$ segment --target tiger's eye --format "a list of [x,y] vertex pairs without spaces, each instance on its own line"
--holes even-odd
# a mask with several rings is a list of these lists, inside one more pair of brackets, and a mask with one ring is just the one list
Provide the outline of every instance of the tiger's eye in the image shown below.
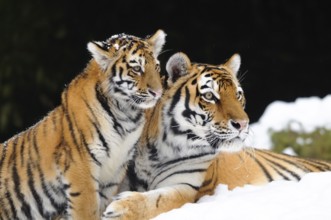
[[204,94],[205,98],[209,100],[212,100],[213,99],[213,95],[212,92],[208,92]]
[[141,67],[139,66],[135,66],[131,68],[133,69],[133,71],[137,72],[141,72]]

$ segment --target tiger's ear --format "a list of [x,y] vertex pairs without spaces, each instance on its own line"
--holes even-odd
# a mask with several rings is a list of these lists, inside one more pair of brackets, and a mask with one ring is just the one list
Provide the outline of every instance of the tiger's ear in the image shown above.
[[223,66],[227,66],[233,73],[236,77],[239,70],[241,63],[241,58],[239,54],[235,54],[224,64],[223,65]]
[[181,52],[179,52],[171,56],[167,62],[166,66],[166,70],[168,74],[168,86],[172,85],[177,79],[184,75],[188,74],[188,71],[191,67],[191,62],[187,55]]
[[[104,42],[92,41],[87,44],[87,47],[90,52],[97,63],[98,63],[102,70],[106,70],[108,66],[112,64],[117,58],[118,57],[118,53],[115,53],[115,51],[109,50],[111,46]],[[112,48],[117,51],[119,49],[117,48]]]
[[164,31],[162,30],[158,30],[155,34],[149,37],[148,37],[147,41],[149,44],[153,46],[153,52],[155,55],[156,58],[160,53],[162,49],[164,44],[165,44],[165,39],[166,35]]

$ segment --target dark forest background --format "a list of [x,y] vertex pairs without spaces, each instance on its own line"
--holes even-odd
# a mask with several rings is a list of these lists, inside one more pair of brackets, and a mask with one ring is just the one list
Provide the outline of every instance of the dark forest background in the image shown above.
[[293,101],[298,97],[323,96],[331,93],[330,65],[331,61],[331,17],[328,1],[308,0],[235,0],[203,1],[148,1],[123,0],[113,1],[53,1],[31,0],[27,1],[9,0],[0,0],[0,142],[35,123],[60,103],[60,94],[64,87],[84,68],[90,57],[86,47],[87,42],[93,40],[104,40],[114,34],[125,33],[143,37],[153,33],[158,29],[163,29],[168,35],[164,53],[160,57],[163,69],[168,58],[176,52],[182,51],[188,54],[192,61],[220,64],[234,53],[238,53],[242,56],[241,77],[247,100],[247,110],[252,122],[257,121],[268,104],[276,100]]

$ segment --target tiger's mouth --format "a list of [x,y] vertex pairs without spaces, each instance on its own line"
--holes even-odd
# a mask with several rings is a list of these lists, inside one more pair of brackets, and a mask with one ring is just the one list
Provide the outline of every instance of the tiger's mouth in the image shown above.
[[214,149],[222,151],[225,149],[229,149],[232,152],[231,148],[235,149],[233,151],[237,151],[238,146],[243,146],[244,142],[248,135],[248,132],[235,132],[223,133],[215,131],[210,133],[207,136],[207,140],[210,145]]
[[148,96],[144,95],[132,95],[131,97],[131,101],[132,99],[134,105],[139,108],[145,109],[149,108],[154,107],[159,99],[159,97]]

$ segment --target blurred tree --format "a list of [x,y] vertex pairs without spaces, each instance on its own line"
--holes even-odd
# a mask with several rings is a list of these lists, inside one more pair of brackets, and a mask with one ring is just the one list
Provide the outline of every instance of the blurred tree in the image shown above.
[[305,158],[320,159],[331,161],[331,130],[323,127],[319,127],[314,130],[310,132],[305,132],[303,129],[298,131],[291,129],[289,125],[286,129],[279,131],[271,131],[271,139],[273,148],[272,149],[276,152],[282,153],[286,148],[292,148],[297,155]]
[[[67,68],[68,63],[76,65],[81,62],[75,61],[74,54],[69,53],[71,49],[75,49],[76,45],[70,45],[70,40],[68,37],[69,28],[65,19],[66,11],[62,6],[55,3],[35,0],[26,2],[24,1],[11,0],[11,1],[0,1],[1,27],[2,31],[1,38],[0,55],[1,53],[0,68],[0,140],[5,140],[14,133],[23,129],[37,121],[48,111],[55,107],[60,101],[60,92],[63,88],[64,82],[68,82],[68,79],[73,77],[74,73],[68,73],[68,70],[75,68]],[[65,51],[61,51],[56,48],[69,48]],[[85,56],[81,56],[82,61]]]

